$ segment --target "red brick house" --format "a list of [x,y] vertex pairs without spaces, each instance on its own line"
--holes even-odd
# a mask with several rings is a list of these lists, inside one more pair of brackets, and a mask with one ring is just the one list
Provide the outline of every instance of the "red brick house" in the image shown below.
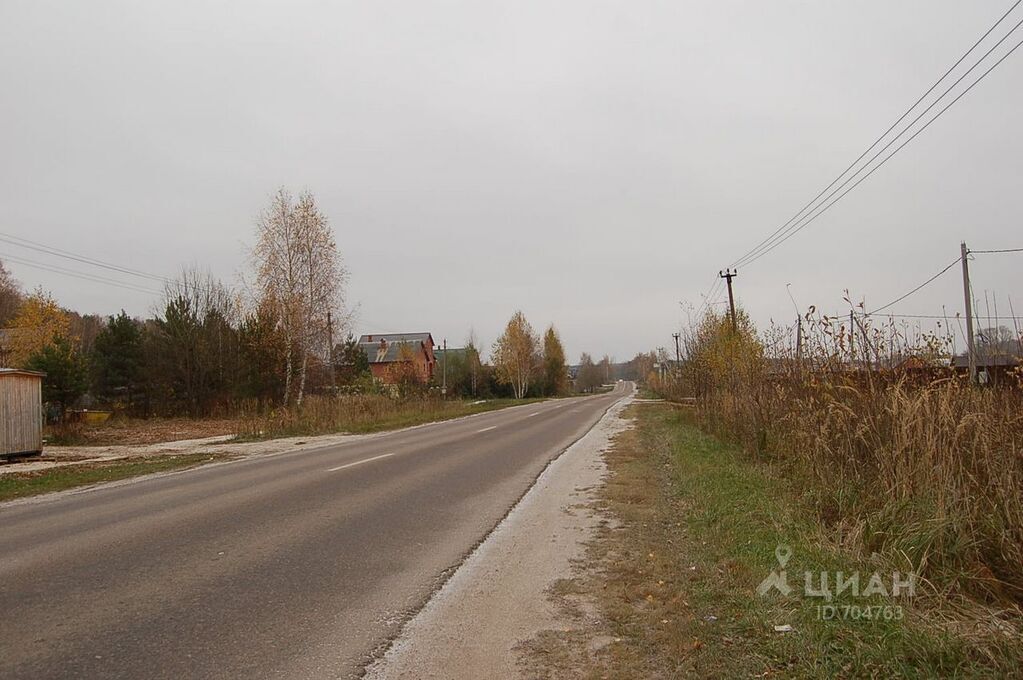
[[366,353],[372,375],[384,383],[391,383],[398,364],[411,362],[425,383],[433,378],[436,361],[434,350],[434,342],[431,333],[399,333],[397,334],[372,334],[362,335],[359,340],[359,346]]

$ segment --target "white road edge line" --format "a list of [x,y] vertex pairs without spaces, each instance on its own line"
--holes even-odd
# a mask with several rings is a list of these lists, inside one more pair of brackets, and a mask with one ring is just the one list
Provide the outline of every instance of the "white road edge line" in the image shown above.
[[481,433],[493,430],[497,428],[497,426],[491,426],[478,430],[477,429],[477,433]]
[[333,472],[359,465],[384,458],[393,456],[393,453],[387,453],[347,464],[328,469],[327,472]]
[[536,411],[524,417],[528,418],[535,417],[533,416],[539,415],[540,411]]

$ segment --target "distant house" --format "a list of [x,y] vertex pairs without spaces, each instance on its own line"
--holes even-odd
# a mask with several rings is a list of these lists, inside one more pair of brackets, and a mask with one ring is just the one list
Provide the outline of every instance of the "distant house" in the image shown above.
[[434,352],[434,342],[431,333],[398,333],[396,334],[372,334],[362,335],[359,340],[359,345],[367,357],[372,375],[386,384],[392,382],[397,364],[411,363],[424,381],[430,381],[433,377],[436,365],[436,358]]
[[[1021,365],[1021,357],[1013,355],[979,351],[976,360],[978,375],[978,381],[982,384],[1000,384],[1004,383],[1013,384],[1017,383],[1014,375]],[[964,374],[969,370],[969,358],[966,354],[954,356],[952,360],[952,369]]]

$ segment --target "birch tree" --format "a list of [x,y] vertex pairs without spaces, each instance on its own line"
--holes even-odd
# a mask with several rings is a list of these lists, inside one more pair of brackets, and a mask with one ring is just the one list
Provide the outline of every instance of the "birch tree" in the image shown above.
[[328,314],[338,319],[339,332],[346,321],[340,313],[343,305],[343,291],[346,275],[336,243],[326,218],[319,210],[311,193],[302,193],[296,202],[286,189],[281,188],[274,196],[269,207],[261,215],[257,225],[257,243],[252,252],[260,304],[274,310],[284,341],[285,381],[283,399],[285,405],[293,401],[300,404],[305,392],[309,356],[329,357],[328,336]]
[[499,381],[512,385],[515,398],[522,399],[528,391],[533,375],[537,368],[539,339],[521,311],[517,311],[510,319],[503,334],[498,338],[493,347],[493,361]]

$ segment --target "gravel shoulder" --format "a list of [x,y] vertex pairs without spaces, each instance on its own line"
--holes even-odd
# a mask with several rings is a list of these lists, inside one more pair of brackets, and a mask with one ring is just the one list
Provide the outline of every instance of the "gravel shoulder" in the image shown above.
[[485,676],[507,678],[523,676],[523,644],[544,630],[570,624],[569,618],[549,596],[562,580],[572,577],[574,564],[585,557],[585,542],[591,539],[603,520],[591,507],[595,491],[603,481],[606,469],[602,455],[615,435],[630,426],[621,413],[634,397],[630,396],[616,402],[589,432],[551,463],[519,503],[408,624],[381,659],[367,669],[367,677],[374,680],[416,678],[474,679]]

